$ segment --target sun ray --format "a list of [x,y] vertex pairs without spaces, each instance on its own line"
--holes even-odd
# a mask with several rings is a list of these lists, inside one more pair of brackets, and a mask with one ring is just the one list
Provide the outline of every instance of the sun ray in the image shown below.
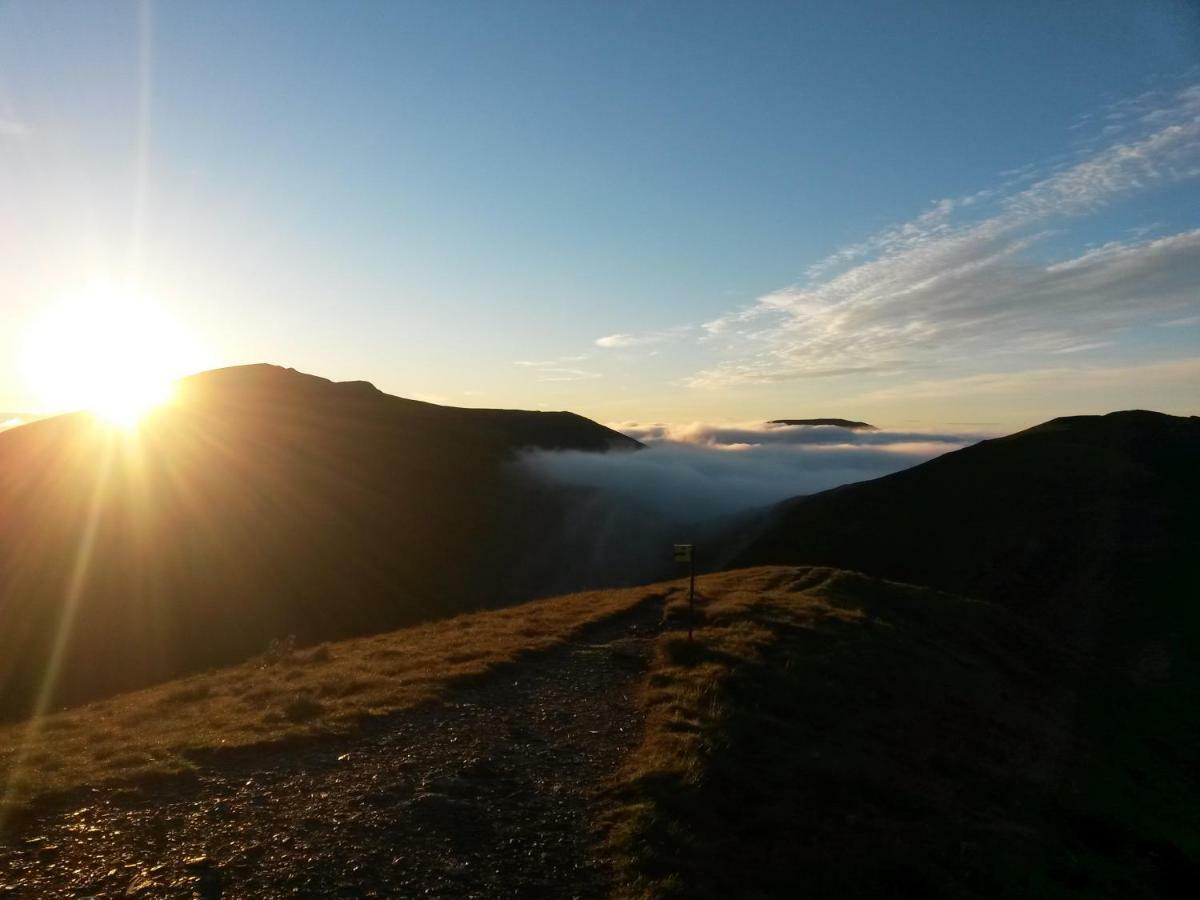
[[86,587],[102,508],[103,497],[111,476],[115,451],[114,436],[109,435],[105,441],[74,558],[63,589],[63,600],[53,643],[38,692],[19,746],[0,796],[0,831],[4,823],[4,817],[20,793],[30,749],[36,741],[53,698],[58,676],[72,636],[77,612]]
[[45,310],[26,335],[23,357],[24,376],[48,413],[85,408],[107,423],[125,430],[134,428],[146,412],[171,400],[174,380],[206,366],[208,362],[197,340],[162,308],[128,291],[102,288],[89,291]]

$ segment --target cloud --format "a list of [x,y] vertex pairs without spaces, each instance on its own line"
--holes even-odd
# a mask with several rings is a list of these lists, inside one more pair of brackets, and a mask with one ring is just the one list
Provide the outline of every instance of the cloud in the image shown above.
[[563,382],[588,380],[602,378],[602,373],[586,370],[567,368],[545,368],[540,370],[540,376],[537,380],[541,382]]
[[656,335],[637,335],[621,333],[599,337],[593,342],[596,346],[606,349],[620,349],[660,342],[663,337]]
[[666,329],[639,334],[621,333],[612,334],[598,338],[593,342],[595,346],[608,350],[623,349],[675,341],[695,332],[695,325],[685,324]]
[[31,133],[31,128],[26,124],[17,120],[4,118],[0,118],[0,136],[21,139],[28,137]]
[[759,447],[838,447],[846,449],[876,447],[885,449],[915,444],[963,446],[978,439],[978,435],[876,430],[856,430],[833,426],[785,425],[767,423],[715,424],[695,422],[686,424],[661,424],[619,423],[608,426],[646,443],[684,443],[713,449],[741,451]]
[[560,356],[553,359],[536,361],[526,360],[520,360],[514,361],[514,365],[525,367],[532,367],[536,368],[557,366],[569,363],[585,361],[589,358],[589,354],[577,354],[579,355]]
[[589,358],[587,354],[559,357],[554,359],[537,361],[523,360],[514,361],[513,365],[531,369],[537,372],[537,382],[564,382],[590,380],[603,377],[602,373],[570,366],[564,364],[583,361]]
[[1017,372],[982,373],[947,379],[933,379],[908,383],[902,386],[876,389],[857,398],[862,402],[908,402],[927,399],[958,398],[991,395],[1033,396],[1052,390],[1101,390],[1136,389],[1167,385],[1200,384],[1200,358],[1127,366],[1066,366],[1031,369]]
[[896,472],[978,440],[980,435],[896,432],[857,432],[831,427],[747,425],[718,425],[695,423],[687,425],[644,425],[620,427],[625,433],[647,442],[648,450],[606,454],[535,451],[524,455],[521,464],[526,470],[552,482],[597,490],[617,503],[648,510],[665,519],[687,523],[711,523],[715,518],[749,511],[792,497]]
[[1117,243],[1047,259],[1045,247],[1063,234],[1059,224],[1094,212],[1119,199],[1200,177],[1200,85],[1170,94],[1146,94],[1114,112],[1122,125],[1121,139],[1088,146],[1081,157],[1039,172],[1036,168],[1015,172],[998,187],[938,201],[914,220],[885,230],[810,267],[806,283],[775,291],[702,326],[709,340],[720,343],[725,360],[693,375],[686,383],[699,388],[857,374],[899,372],[939,363],[1026,354],[1077,352],[1105,346],[1127,329],[1194,315],[1200,307],[1200,230]]

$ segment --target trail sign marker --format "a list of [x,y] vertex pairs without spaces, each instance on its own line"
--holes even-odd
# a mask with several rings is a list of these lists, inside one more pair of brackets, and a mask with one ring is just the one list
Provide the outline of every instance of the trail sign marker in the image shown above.
[[694,609],[695,583],[694,552],[694,544],[674,544],[673,549],[673,557],[675,562],[687,563],[689,567],[689,604],[688,627],[688,640],[693,641],[693,630],[695,618]]

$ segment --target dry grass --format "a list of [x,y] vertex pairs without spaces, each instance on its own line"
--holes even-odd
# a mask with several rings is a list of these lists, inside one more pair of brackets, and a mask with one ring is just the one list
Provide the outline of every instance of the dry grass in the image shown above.
[[1058,686],[1073,683],[1070,660],[1004,611],[989,605],[837,570],[775,567],[704,576],[695,644],[686,642],[684,601],[675,593],[667,611],[675,626],[662,634],[644,693],[649,713],[643,742],[620,776],[609,837],[623,870],[628,897],[815,896],[992,896],[1055,893],[1052,869],[1068,854],[1087,855],[1064,839],[1054,814],[1071,754],[1069,699]]
[[650,596],[646,588],[574,594],[504,609],[470,614],[372,637],[296,649],[284,642],[244,664],[195,676],[0,729],[0,788],[6,788],[5,805],[19,807],[38,797],[83,786],[191,769],[195,755],[222,749],[269,743],[346,730],[365,718],[401,710],[437,698],[448,689],[522,658],[570,640],[586,626],[629,610]]

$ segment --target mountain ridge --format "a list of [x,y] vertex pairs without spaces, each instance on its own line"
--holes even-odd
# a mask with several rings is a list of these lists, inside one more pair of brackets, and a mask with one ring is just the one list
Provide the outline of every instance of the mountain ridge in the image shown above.
[[[385,394],[364,382],[335,382],[266,364],[202,373],[179,382],[175,403],[149,414],[136,432],[125,435],[80,412],[44,420],[0,433],[0,606],[7,627],[0,639],[0,715],[16,713],[42,691],[43,668],[56,655],[65,661],[49,703],[74,702],[245,657],[291,634],[303,643],[365,633],[481,606],[499,604],[551,592],[542,570],[516,576],[503,563],[533,553],[555,531],[558,499],[547,489],[532,495],[510,471],[510,463],[526,448],[624,452],[641,448],[638,442],[575,414],[444,407]],[[75,588],[61,574],[85,564]],[[121,646],[155,649],[131,657]]]
[[[1096,416],[1060,417],[1003,437],[984,440],[897,473],[783,501],[775,507],[758,537],[731,565],[776,564],[835,565],[1003,603],[1021,603],[1016,594],[1040,597],[1085,594],[1089,572],[1105,584],[1119,561],[1150,577],[1149,552],[1166,567],[1177,567],[1159,546],[1180,547],[1197,529],[1188,525],[1186,507],[1200,492],[1191,461],[1200,451],[1200,419],[1135,410]],[[1120,575],[1124,587],[1139,576],[1131,570]]]
[[865,422],[837,418],[803,418],[799,419],[783,419],[769,420],[768,424],[791,426],[831,426],[843,428],[850,430],[869,430],[873,431],[880,430],[875,426]]

